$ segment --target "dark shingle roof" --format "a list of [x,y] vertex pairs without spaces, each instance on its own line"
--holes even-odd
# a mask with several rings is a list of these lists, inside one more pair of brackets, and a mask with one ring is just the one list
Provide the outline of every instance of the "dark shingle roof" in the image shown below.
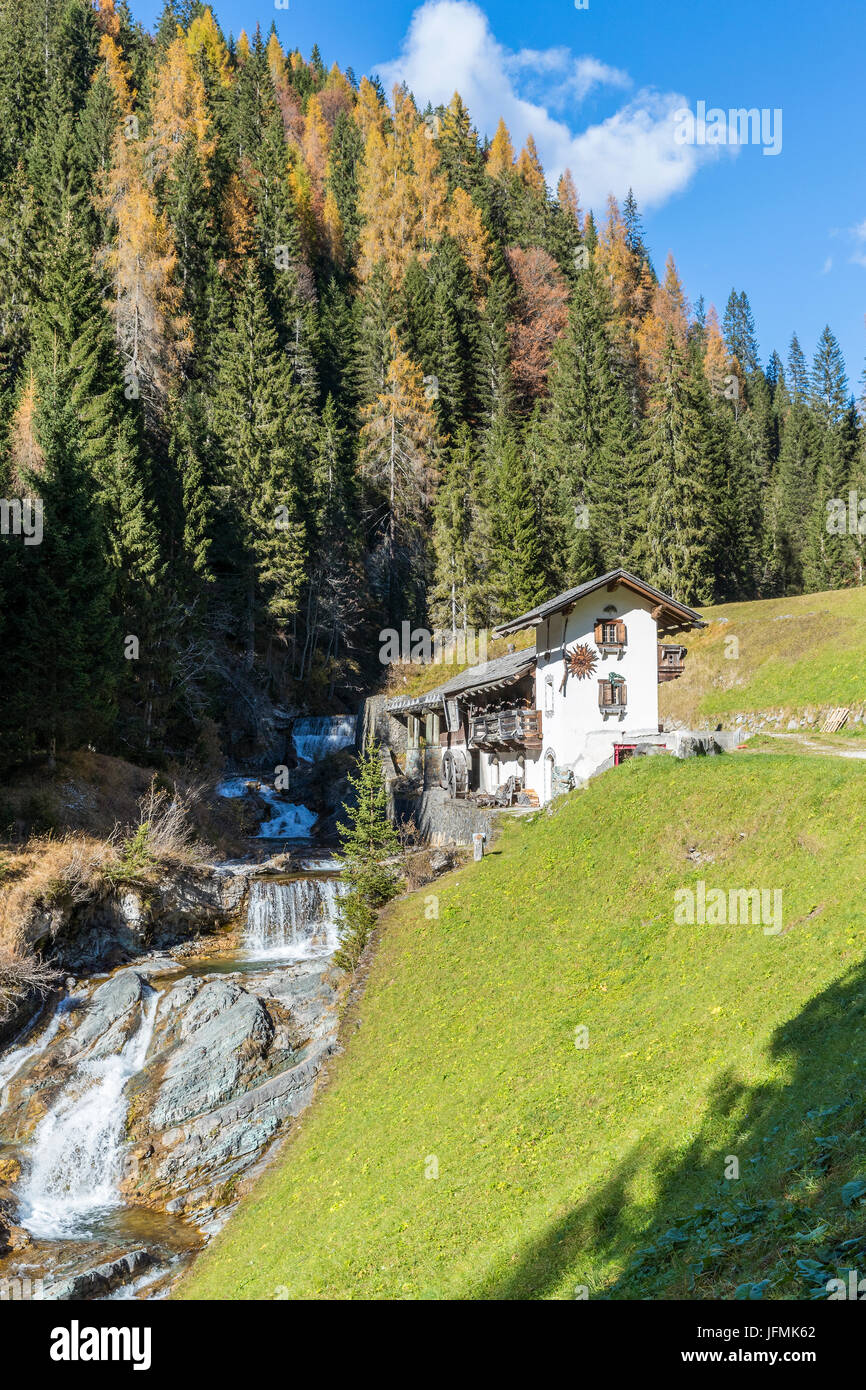
[[536,658],[535,646],[531,646],[462,671],[438,687],[417,697],[399,696],[386,702],[386,709],[393,713],[431,708],[441,704],[442,700],[501,683],[511,683],[517,680],[534,666]]
[[516,618],[500,625],[494,631],[494,636],[504,636],[529,626],[533,626],[592,592],[616,581],[664,605],[673,617],[683,618],[682,627],[705,627],[705,622],[698,613],[658,589],[621,568],[619,568],[562,593]]

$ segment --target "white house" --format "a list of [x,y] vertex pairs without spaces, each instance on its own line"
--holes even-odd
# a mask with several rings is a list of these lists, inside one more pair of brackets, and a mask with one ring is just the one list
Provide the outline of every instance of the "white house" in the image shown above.
[[535,644],[463,672],[423,696],[390,700],[386,710],[407,724],[407,771],[420,771],[425,761],[421,745],[438,759],[440,782],[454,795],[500,796],[537,805],[646,745],[667,746],[658,722],[658,684],[682,673],[686,648],[660,639],[706,625],[696,612],[620,568],[568,591],[497,627],[494,637],[534,629]]

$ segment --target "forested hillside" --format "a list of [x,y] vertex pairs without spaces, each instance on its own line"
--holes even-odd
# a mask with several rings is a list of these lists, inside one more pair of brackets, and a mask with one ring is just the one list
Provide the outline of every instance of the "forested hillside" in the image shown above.
[[[217,749],[228,728],[255,730],[267,700],[334,709],[380,681],[378,630],[396,623],[483,627],[597,571],[623,563],[691,605],[860,584],[864,536],[827,532],[826,500],[866,490],[862,430],[836,339],[826,328],[810,365],[797,339],[762,365],[746,291],[737,288],[721,311],[688,299],[672,257],[655,269],[630,190],[616,188],[601,219],[580,209],[578,168],[549,188],[533,142],[516,151],[502,122],[492,141],[480,138],[458,93],[446,109],[419,111],[411,95],[282,47],[276,33],[225,36],[209,7],[169,3],[153,35],[112,0],[0,0],[0,496],[7,502],[0,554],[0,760],[83,744],[150,760]],[[45,536],[27,545],[8,503],[26,497],[42,500]]]

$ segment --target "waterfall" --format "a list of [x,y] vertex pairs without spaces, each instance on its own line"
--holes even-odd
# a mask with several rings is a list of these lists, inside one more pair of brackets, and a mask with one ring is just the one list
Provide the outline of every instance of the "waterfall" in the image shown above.
[[284,882],[272,880],[254,880],[250,886],[245,945],[253,955],[280,955],[303,959],[332,953],[338,943],[338,899],[346,888],[337,878],[317,877]]
[[5,1103],[5,1091],[7,1087],[28,1060],[46,1049],[57,1033],[62,1016],[76,1001],[72,999],[63,999],[59,1003],[46,1028],[40,1034],[38,1023],[35,1030],[30,1030],[30,1041],[13,1049],[0,1060],[0,1109]]
[[82,1061],[50,1112],[43,1119],[35,1132],[30,1170],[21,1192],[22,1223],[34,1236],[51,1239],[78,1233],[101,1210],[123,1204],[117,1186],[122,1175],[124,1130],[127,1111],[126,1084],[144,1065],[153,1032],[159,994],[148,987],[142,1001],[140,1025],[117,1054]]
[[314,826],[318,818],[317,813],[303,805],[285,802],[280,793],[264,785],[259,785],[258,794],[269,806],[273,814],[272,818],[262,823],[256,838],[275,839],[307,839],[311,837]]
[[305,840],[311,838],[318,814],[301,804],[287,802],[281,792],[259,779],[248,777],[232,777],[221,780],[216,787],[217,796],[235,800],[246,795],[252,790],[268,805],[272,813],[271,818],[262,823],[255,838],[272,839],[296,839]]
[[303,761],[314,762],[329,754],[355,743],[357,716],[337,716],[298,719],[294,723],[292,734],[297,755]]

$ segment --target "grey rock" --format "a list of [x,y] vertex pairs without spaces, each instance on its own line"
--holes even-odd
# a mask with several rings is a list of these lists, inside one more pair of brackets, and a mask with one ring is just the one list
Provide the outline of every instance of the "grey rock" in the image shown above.
[[272,1020],[260,1000],[232,981],[214,980],[204,985],[184,1012],[180,1032],[181,1042],[170,1054],[150,1118],[151,1123],[157,1130],[175,1126],[221,1104],[241,1089],[254,1061],[267,1049],[274,1032]]
[[153,1262],[153,1257],[148,1250],[142,1248],[130,1252],[118,1258],[73,1276],[68,1279],[46,1285],[44,1295],[47,1300],[64,1301],[95,1298],[100,1298],[120,1286],[130,1281]]
[[87,1052],[92,1058],[117,1053],[140,1022],[140,1007],[146,985],[142,977],[135,970],[122,970],[95,990],[83,1020],[72,1036],[71,1042],[77,1054]]

